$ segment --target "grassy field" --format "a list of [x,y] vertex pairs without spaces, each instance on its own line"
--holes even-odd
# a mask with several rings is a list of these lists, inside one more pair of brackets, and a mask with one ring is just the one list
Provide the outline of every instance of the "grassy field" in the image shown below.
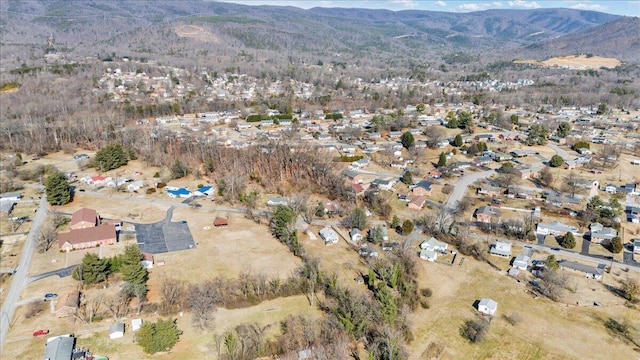
[[[534,297],[526,292],[524,284],[495,271],[486,265],[467,258],[462,266],[424,263],[424,270],[420,282],[422,287],[431,287],[433,291],[429,309],[420,309],[411,317],[415,338],[410,347],[413,359],[420,359],[431,343],[444,347],[443,359],[521,359],[624,358],[635,358],[637,355],[632,348],[608,334],[603,323],[609,317],[624,318],[637,325],[640,320],[638,312],[620,305],[598,307],[588,306],[581,307],[552,302],[546,299]],[[475,301],[489,296],[498,302],[498,313],[492,321],[487,341],[479,344],[471,344],[458,333],[465,320],[474,318],[476,312],[472,306]],[[572,301],[575,296],[589,296],[605,302],[620,303],[620,299],[604,288],[602,284],[571,274],[571,281],[577,283],[578,295],[569,292],[566,301]],[[522,320],[514,326],[502,317],[517,312]]]

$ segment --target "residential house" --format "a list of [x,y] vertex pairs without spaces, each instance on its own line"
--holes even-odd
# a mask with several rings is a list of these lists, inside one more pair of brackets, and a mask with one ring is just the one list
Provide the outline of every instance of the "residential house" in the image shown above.
[[339,239],[338,235],[334,230],[329,227],[325,227],[319,231],[319,234],[323,240],[325,244],[325,245],[329,245],[338,243]]
[[592,223],[590,226],[590,240],[592,243],[605,244],[609,244],[613,238],[618,235],[617,230],[613,229],[615,228],[605,227],[599,223]]
[[353,183],[352,188],[355,193],[355,194],[360,196],[364,195],[366,188],[361,184],[354,184]]
[[601,264],[596,267],[575,262],[566,260],[559,260],[558,263],[559,267],[563,269],[569,269],[583,273],[587,278],[591,278],[597,280],[601,280],[604,272],[604,264]]
[[18,201],[23,197],[22,193],[18,192],[7,192],[9,193],[4,193],[0,194],[0,200],[9,200]]
[[440,241],[433,237],[432,237],[427,240],[423,241],[420,245],[421,249],[430,249],[437,252],[444,253],[446,252],[448,248],[448,244],[444,242]]
[[493,218],[495,223],[501,221],[501,214],[500,210],[489,206],[482,206],[475,210],[474,215],[477,221],[484,223],[491,223]]
[[132,180],[128,178],[124,178],[116,177],[115,179],[111,178],[106,182],[107,187],[112,188],[112,189],[119,188],[125,184],[131,181]]
[[514,269],[515,268],[520,270],[524,270],[526,271],[530,261],[530,257],[526,255],[521,254],[514,258],[512,265]]
[[550,136],[550,140],[555,142],[559,144],[559,145],[563,145],[566,144],[566,139],[558,136],[552,135],[554,136]]
[[379,257],[379,253],[373,248],[368,246],[368,244],[364,243],[366,244],[362,244],[358,252],[359,255],[366,258],[369,257],[375,257],[375,258]]
[[341,173],[345,176],[354,184],[361,184],[364,180],[364,176],[360,173],[359,172],[348,169],[346,169]]
[[566,225],[558,221],[554,221],[550,223],[538,223],[536,229],[536,233],[542,235],[564,236],[567,232],[571,232],[575,235],[580,235],[577,228],[574,226]]
[[109,335],[109,337],[111,340],[119,338],[122,338],[124,335],[125,326],[124,323],[116,322],[110,326]]
[[101,224],[101,225],[89,228],[73,229],[70,232],[58,234],[58,242],[60,250],[69,251],[69,250],[93,248],[98,246],[107,245],[114,245],[117,241],[117,234],[115,226],[110,224]]
[[442,176],[442,172],[437,169],[433,169],[429,171],[428,175],[433,178],[436,179],[440,179]]
[[381,190],[391,190],[396,183],[396,181],[395,180],[391,180],[375,179],[371,184],[372,187],[375,187]]
[[128,185],[127,186],[127,190],[131,192],[135,192],[139,190],[141,188],[145,186],[145,185],[144,181],[140,180],[132,182]]
[[634,239],[633,242],[633,253],[636,254],[640,254],[640,239]]
[[43,360],[71,360],[73,356],[75,345],[75,337],[71,335],[67,336],[60,336],[52,337],[48,339],[45,345],[45,349],[43,357]]
[[0,214],[7,215],[9,215],[12,211],[15,205],[16,205],[16,201],[11,199],[0,199]]
[[486,184],[482,185],[478,188],[477,193],[480,195],[484,195],[494,197],[498,197],[501,195],[502,191],[500,187],[493,186]]
[[484,155],[476,158],[472,161],[472,164],[475,166],[483,166],[488,164],[492,162],[494,158],[488,155]]
[[494,316],[497,310],[498,303],[495,301],[491,299],[487,298],[480,300],[477,305],[477,309],[481,314],[490,316]]
[[512,244],[509,242],[504,241],[500,240],[497,240],[495,244],[492,244],[489,251],[491,254],[506,257],[510,257],[511,255],[511,248]]
[[414,210],[422,210],[426,201],[426,197],[424,196],[411,196],[411,197],[408,204],[408,208]]
[[351,163],[351,167],[356,168],[364,168],[368,166],[370,162],[370,159],[366,157],[362,158],[362,159],[354,161]]
[[378,139],[381,138],[381,134],[378,132],[371,132],[366,135],[366,138],[370,140],[374,139]]
[[424,180],[419,182],[412,187],[412,194],[416,196],[430,196],[432,191],[432,183]]
[[214,190],[212,186],[210,185],[205,185],[201,187],[200,187],[193,192],[193,195],[198,196],[211,196],[214,194]]
[[493,138],[493,134],[491,133],[487,134],[479,134],[474,137],[475,141],[482,142],[487,142],[492,140]]
[[350,237],[353,242],[358,242],[362,241],[363,237],[361,230],[357,229],[358,228],[353,228],[350,232]]
[[187,188],[181,187],[183,188],[167,188],[167,195],[172,198],[188,198],[192,196],[192,194]]
[[514,173],[520,177],[522,179],[526,179],[535,178],[539,176],[540,174],[540,169],[538,168],[515,168]]
[[270,206],[275,206],[282,205],[287,206],[288,204],[288,198],[284,197],[273,197],[269,199],[268,198],[267,205]]
[[70,228],[73,230],[94,227],[100,224],[100,219],[96,211],[92,209],[87,208],[83,208],[76,211],[72,214],[70,225]]
[[59,299],[58,299],[55,312],[58,318],[70,316],[74,315],[77,311],[80,303],[80,291],[72,291],[62,295]]
[[428,261],[433,262],[437,259],[437,253],[434,251],[430,249],[422,249],[419,256],[420,258]]

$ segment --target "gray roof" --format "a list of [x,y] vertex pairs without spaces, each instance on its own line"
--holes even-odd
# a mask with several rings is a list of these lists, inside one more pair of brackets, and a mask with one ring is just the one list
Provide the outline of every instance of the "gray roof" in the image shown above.
[[13,201],[15,200],[0,199],[0,212],[9,214],[17,202]]
[[117,332],[124,332],[125,327],[124,323],[121,323],[117,322],[112,325],[111,326],[109,332],[111,334]]
[[495,254],[503,256],[510,256],[511,254],[511,252],[510,251],[506,251],[499,249],[494,246],[491,246],[490,251],[491,254]]
[[75,338],[70,336],[61,336],[47,342],[43,358],[43,360],[70,360],[72,356],[73,349],[75,344]]
[[496,310],[498,305],[497,302],[491,299],[485,298],[486,299],[481,299],[479,303],[478,302],[478,307],[483,306],[487,307],[487,308],[492,310]]
[[570,269],[583,272],[586,274],[601,275],[603,274],[603,269],[596,267],[583,264],[566,260],[560,260],[557,264],[561,267]]

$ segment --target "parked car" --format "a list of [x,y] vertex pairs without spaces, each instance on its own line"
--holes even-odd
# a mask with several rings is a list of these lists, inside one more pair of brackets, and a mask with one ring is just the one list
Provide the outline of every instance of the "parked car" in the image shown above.
[[47,329],[40,329],[42,330],[38,330],[34,332],[33,331],[33,336],[40,336],[49,334],[49,330]]
[[57,298],[58,295],[54,293],[46,293],[44,297],[45,301],[48,300],[52,299]]

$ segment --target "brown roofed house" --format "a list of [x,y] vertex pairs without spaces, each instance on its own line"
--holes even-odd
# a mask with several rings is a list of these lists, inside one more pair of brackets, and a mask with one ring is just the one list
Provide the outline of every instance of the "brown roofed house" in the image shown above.
[[56,309],[55,313],[58,318],[74,315],[77,311],[80,301],[80,293],[77,291],[71,291],[61,297],[56,305]]
[[98,226],[88,228],[76,229],[71,230],[70,232],[58,234],[58,241],[60,250],[70,250],[91,248],[103,245],[114,245],[117,241],[116,226],[108,224],[103,224]]
[[70,229],[81,229],[85,228],[94,227],[99,224],[99,217],[96,210],[86,208],[82,208],[72,214],[72,217],[70,225]]

